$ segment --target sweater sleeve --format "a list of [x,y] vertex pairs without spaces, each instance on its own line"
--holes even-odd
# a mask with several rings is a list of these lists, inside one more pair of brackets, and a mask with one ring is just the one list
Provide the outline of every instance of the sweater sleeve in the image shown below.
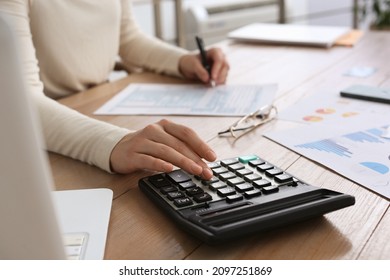
[[147,35],[141,31],[135,22],[132,15],[132,7],[128,0],[121,0],[122,4],[122,12],[120,36],[120,45],[119,54],[126,66],[136,66],[153,71],[170,75],[181,76],[178,68],[180,57],[189,52],[184,49],[171,45],[156,38]]
[[23,75],[27,85],[27,90],[31,94],[38,109],[47,150],[77,159],[99,167],[110,172],[110,164],[109,160],[112,151],[115,146],[129,131],[85,116],[45,96],[43,92],[43,85],[39,77],[39,69],[32,40],[32,36],[29,24],[29,0],[2,0],[0,3],[0,11],[4,14],[15,34],[17,44],[19,48],[20,58],[23,71]]

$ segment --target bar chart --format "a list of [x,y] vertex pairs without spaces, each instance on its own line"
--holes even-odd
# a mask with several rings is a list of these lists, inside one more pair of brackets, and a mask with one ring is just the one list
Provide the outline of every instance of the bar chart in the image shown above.
[[390,128],[390,124],[382,125],[375,127],[369,127],[365,129],[359,129],[359,123],[355,123],[356,130],[351,127],[337,130],[327,128],[323,126],[307,126],[294,130],[294,132],[270,132],[265,136],[287,147],[300,154],[325,166],[361,185],[390,199],[390,138],[386,137]]

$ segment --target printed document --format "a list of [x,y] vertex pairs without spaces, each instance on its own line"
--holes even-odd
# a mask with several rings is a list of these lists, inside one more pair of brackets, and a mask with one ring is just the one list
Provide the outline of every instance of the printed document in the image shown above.
[[277,84],[251,85],[223,85],[215,87],[208,87],[204,85],[150,84],[131,84],[120,92],[95,112],[96,115],[187,115],[220,116],[243,116],[253,112],[265,106],[273,103],[277,88]]

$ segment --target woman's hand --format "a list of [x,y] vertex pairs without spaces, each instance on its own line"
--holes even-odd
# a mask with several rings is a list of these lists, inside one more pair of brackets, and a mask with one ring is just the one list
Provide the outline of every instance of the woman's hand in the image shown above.
[[179,63],[179,69],[183,76],[189,79],[198,79],[205,83],[209,83],[212,79],[217,85],[224,84],[226,81],[229,69],[229,65],[224,54],[220,48],[212,48],[207,51],[207,59],[211,66],[211,78],[207,71],[204,67],[201,62],[201,58],[199,54],[190,54],[184,55],[180,58]]
[[213,175],[211,170],[203,160],[212,161],[216,160],[216,155],[208,145],[203,141],[199,137],[192,129],[169,121],[164,119],[154,124],[148,125],[143,129],[125,136],[115,147],[112,152],[110,159],[111,167],[114,172],[121,173],[129,173],[141,169],[147,169],[162,172],[172,172],[174,165],[192,174],[201,176],[206,179],[210,179]]

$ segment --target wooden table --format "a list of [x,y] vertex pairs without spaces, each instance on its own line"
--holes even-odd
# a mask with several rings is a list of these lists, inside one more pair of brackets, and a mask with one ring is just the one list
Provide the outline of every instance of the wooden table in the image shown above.
[[[356,205],[318,218],[233,242],[223,246],[209,246],[181,230],[142,194],[137,185],[138,179],[151,173],[139,172],[128,175],[117,175],[109,174],[95,167],[55,154],[49,154],[57,189],[68,189],[108,187],[115,191],[105,256],[106,259],[390,259],[390,220],[389,201],[337,174],[263,137],[265,131],[294,127],[293,123],[279,120],[269,123],[234,142],[229,139],[217,137],[216,132],[237,120],[233,118],[177,116],[169,119],[192,127],[215,149],[220,159],[245,154],[257,154],[267,160],[286,169],[299,178],[312,184],[350,194],[356,197]],[[228,41],[221,44],[226,53],[231,65],[228,84],[237,84],[277,82],[279,86],[276,104],[281,111],[306,96],[325,90],[336,92],[352,83],[360,83],[390,87],[390,32],[368,32],[354,48],[340,47],[325,49],[302,47],[240,44]],[[65,99],[60,102],[92,117],[128,128],[137,129],[159,120],[161,116],[94,116],[92,112],[127,85],[134,82],[157,83],[184,83],[184,80],[148,73],[132,74],[121,81],[105,84]],[[345,72],[354,66],[367,66],[377,68],[375,74],[365,79],[345,76]]]

